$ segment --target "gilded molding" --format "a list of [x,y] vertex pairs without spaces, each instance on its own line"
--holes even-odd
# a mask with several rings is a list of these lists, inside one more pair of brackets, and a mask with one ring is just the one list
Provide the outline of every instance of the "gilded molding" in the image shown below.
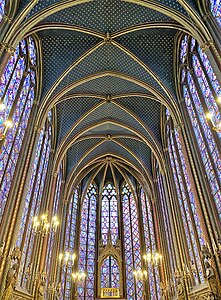
[[11,45],[7,43],[3,42],[1,43],[0,44],[0,51],[3,51],[1,52],[5,51],[10,54],[14,54],[15,50],[16,51],[15,47],[14,47]]
[[203,52],[206,52],[210,47],[214,46],[214,41],[211,39],[207,41],[200,45],[201,48]]
[[123,297],[123,276],[122,259],[121,246],[121,242],[119,239],[116,241],[116,245],[112,244],[111,236],[111,232],[108,233],[108,238],[107,245],[104,245],[102,240],[99,241],[99,246],[98,253],[99,251],[98,262],[98,274],[97,278],[98,278],[97,284],[98,290],[98,297],[102,296],[101,295],[101,270],[102,264],[106,258],[110,256],[114,258],[117,262],[118,268],[119,268],[120,284],[120,297]]
[[11,23],[12,22],[12,18],[11,18],[6,14],[3,15],[3,20],[8,23]]

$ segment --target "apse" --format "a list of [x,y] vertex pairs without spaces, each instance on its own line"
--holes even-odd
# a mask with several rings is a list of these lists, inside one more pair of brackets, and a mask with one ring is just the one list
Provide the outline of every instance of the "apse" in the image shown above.
[[208,299],[221,300],[221,149],[220,145],[221,133],[221,41],[220,37],[221,15],[221,2],[217,0],[46,0],[0,0],[0,300],[96,300],[100,299],[141,300],[183,300]]

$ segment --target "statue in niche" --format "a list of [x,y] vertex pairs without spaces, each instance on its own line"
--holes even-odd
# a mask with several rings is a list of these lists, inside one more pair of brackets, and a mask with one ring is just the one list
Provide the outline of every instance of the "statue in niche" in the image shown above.
[[185,295],[185,291],[184,287],[183,280],[179,271],[180,270],[176,270],[175,274],[176,286],[178,300],[182,300],[186,299]]
[[17,282],[17,279],[19,270],[19,266],[21,258],[21,252],[20,248],[16,247],[15,247],[12,252],[11,257],[10,255],[11,261],[11,266],[8,271],[6,281],[6,283],[5,289],[2,300],[10,300],[11,298]]
[[44,300],[44,296],[45,286],[46,275],[45,272],[41,274],[39,280],[38,285],[37,296],[37,300]]
[[61,289],[62,291],[61,283],[59,283],[56,289],[56,294],[55,298],[56,300],[60,300],[61,296]]
[[43,282],[40,281],[38,288],[37,295],[37,300],[44,300],[44,286]]
[[219,286],[217,282],[216,276],[214,270],[214,269],[211,264],[212,255],[210,251],[209,250],[208,246],[204,245],[203,245],[201,253],[204,263],[204,265],[206,273],[206,278],[208,282],[210,291],[207,298],[211,300],[214,299],[220,299],[218,295],[219,295]]
[[203,245],[201,249],[201,254],[203,259],[205,260],[206,259],[207,260],[211,258],[212,256],[210,251],[208,247],[209,246]]
[[208,296],[209,298],[207,299],[219,299],[218,297],[219,289],[216,278],[213,267],[211,265],[209,261],[205,260],[204,263],[205,268],[206,272],[206,277],[208,281],[210,290],[210,294]]
[[5,242],[1,242],[0,245],[0,259],[3,255],[4,251]]
[[160,282],[161,299],[164,300],[166,299],[165,293],[166,295],[166,288],[164,284],[162,283],[164,282]]

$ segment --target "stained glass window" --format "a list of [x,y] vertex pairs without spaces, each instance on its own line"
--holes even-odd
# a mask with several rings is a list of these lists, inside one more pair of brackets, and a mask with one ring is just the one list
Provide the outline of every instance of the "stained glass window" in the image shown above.
[[[67,252],[71,255],[72,255],[76,254],[75,247],[76,225],[78,208],[79,200],[79,188],[76,188],[73,196],[69,206],[66,225],[65,244],[64,249],[65,247],[65,253]],[[65,299],[71,299],[71,279],[72,267],[73,263],[70,259],[66,267],[62,268],[61,282],[62,284],[62,296],[63,294]]]
[[112,183],[107,183],[104,188],[102,193],[101,222],[101,233],[104,245],[105,244],[107,243],[107,235],[110,230],[111,233],[112,243],[115,244],[118,237],[118,205],[116,196],[116,192],[115,188]]
[[213,15],[217,20],[220,26],[221,24],[221,4],[220,0],[210,0],[211,7],[211,11]]
[[20,151],[21,150],[28,122],[30,116],[35,95],[36,71],[36,52],[34,40],[30,37],[29,38],[22,40],[17,47],[15,53],[11,57],[6,66],[0,82],[0,97],[1,101],[5,106],[6,108],[0,112],[0,137],[4,134],[6,127],[7,127],[5,121],[10,120],[13,122],[12,127],[8,129],[0,154],[0,222],[3,215],[8,197]]
[[[155,253],[157,249],[156,248],[155,236],[154,231],[154,227],[151,209],[150,204],[142,188],[141,190],[141,194],[140,194],[142,210],[143,225],[145,246],[146,253]],[[149,275],[150,295],[150,299],[159,299],[160,297],[160,284],[159,271],[157,266],[148,265],[148,270]]]
[[35,158],[30,180],[24,209],[22,215],[20,228],[16,245],[22,249],[22,255],[20,267],[19,278],[18,283],[25,288],[29,288],[28,283],[30,283],[29,273],[31,269],[31,259],[33,254],[34,248],[34,244],[35,236],[32,229],[33,218],[35,215],[39,215],[42,204],[42,199],[49,158],[51,150],[51,139],[52,131],[50,119],[51,119],[51,112],[49,112],[48,118],[45,125],[45,128],[41,131],[36,152]]
[[93,182],[90,186],[87,192],[84,200],[82,205],[81,218],[80,234],[79,247],[79,255],[78,268],[80,272],[86,272],[87,276],[84,282],[80,283],[77,288],[78,294],[78,299],[93,300],[94,298],[94,292],[95,280],[94,276],[95,268],[95,258],[96,252],[95,254],[96,224],[96,219],[97,197],[97,187]]
[[182,217],[186,240],[188,246],[191,263],[196,268],[195,277],[196,284],[204,281],[200,256],[200,249],[204,243],[202,235],[202,231],[201,226],[197,212],[194,194],[193,195],[192,186],[189,175],[187,171],[186,161],[184,157],[183,150],[180,141],[179,135],[177,130],[171,132],[169,124],[167,125],[168,145],[168,150],[174,178],[180,210],[181,216]]
[[[221,93],[221,89],[217,78],[205,53],[203,53],[195,40],[185,35],[181,43],[180,54],[181,89],[186,106],[190,121],[192,125],[201,158],[204,165],[210,187],[219,216],[221,217],[221,157],[217,146],[221,137],[221,133],[217,133],[209,124],[205,114],[209,111],[212,115],[212,122],[218,127],[221,120],[221,115],[219,111],[219,108],[216,102]],[[184,51],[184,41],[187,41],[192,44],[188,53],[186,43]],[[185,66],[181,63],[187,59],[187,54],[190,62],[190,66]],[[193,72],[190,72],[191,64],[193,68]],[[184,52],[186,53],[184,57]]]
[[115,258],[111,256],[108,256],[106,259],[105,258],[101,267],[101,288],[120,288],[120,276],[119,267],[117,262]]
[[5,3],[6,5],[5,0],[0,0],[0,24],[2,20],[5,12]]
[[125,261],[126,273],[126,279],[127,299],[134,300],[143,299],[143,285],[142,281],[138,280],[136,281],[133,274],[134,270],[138,271],[142,269],[141,255],[140,242],[139,221],[137,205],[133,195],[127,183],[122,186],[122,210],[124,234]]
[[[55,244],[54,245],[55,239],[55,235],[53,234],[49,236],[47,248],[46,262],[45,262],[47,273],[47,284],[50,284],[52,280],[51,275],[52,277],[53,268],[56,262],[57,257],[54,257],[55,262],[52,262],[52,256],[54,253],[53,251]],[[52,218],[57,217],[59,220],[58,216],[58,212],[60,196],[62,179],[63,174],[62,165],[61,163],[57,177],[57,179],[55,193],[53,204],[52,213]],[[48,281],[49,279],[49,283]]]
[[163,181],[162,175],[160,174],[158,166],[157,167],[157,179],[159,192],[161,208],[162,208],[162,213],[164,221],[166,239],[167,243],[167,248],[169,256],[169,260],[171,271],[172,276],[172,280],[174,280],[174,285],[175,283],[175,277],[174,275],[176,267],[176,258],[173,240],[173,235],[171,230],[170,215],[171,214],[169,208],[166,197]]

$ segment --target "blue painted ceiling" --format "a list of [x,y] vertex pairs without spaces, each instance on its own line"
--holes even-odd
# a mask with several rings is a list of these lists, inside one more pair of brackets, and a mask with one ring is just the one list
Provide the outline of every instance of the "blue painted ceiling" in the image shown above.
[[[179,2],[174,0],[154,0],[157,6],[161,5],[161,11],[122,0],[92,0],[69,8],[65,8],[52,14],[48,11],[46,18],[39,20],[37,34],[41,42],[42,49],[43,85],[41,96],[41,105],[45,105],[53,96],[56,111],[57,149],[66,153],[67,157],[67,174],[70,175],[77,163],[86,155],[78,167],[86,166],[96,157],[104,155],[111,156],[120,156],[138,168],[151,172],[151,157],[156,149],[162,152],[161,127],[161,116],[162,106],[158,94],[168,101],[176,101],[176,91],[174,77],[174,51],[175,39],[179,32],[174,12],[178,13],[186,19],[190,19],[189,14]],[[23,23],[56,4],[62,4],[66,0],[39,0],[26,17]],[[198,13],[195,0],[185,0],[189,7]],[[21,0],[18,14],[31,2],[29,0]],[[163,14],[164,7],[170,10],[170,16]],[[60,148],[63,141],[70,145],[65,148]],[[140,4],[148,4],[148,1],[140,1]],[[108,140],[106,136],[111,136],[112,140]],[[106,141],[95,147],[102,140]],[[137,30],[132,29],[139,26]]]

